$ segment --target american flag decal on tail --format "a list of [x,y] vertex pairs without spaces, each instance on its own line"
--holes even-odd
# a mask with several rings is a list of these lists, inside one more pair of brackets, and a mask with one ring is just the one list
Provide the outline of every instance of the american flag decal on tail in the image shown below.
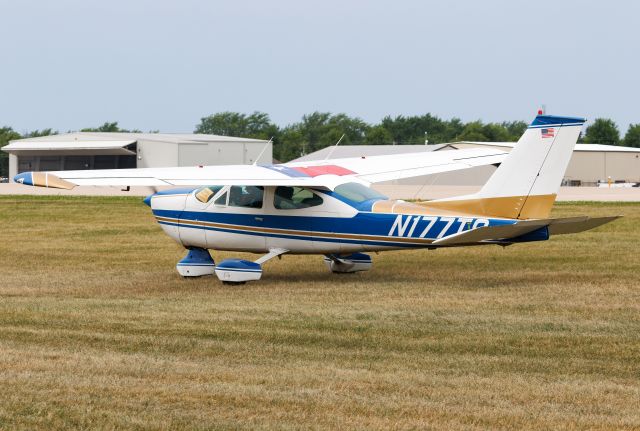
[[542,138],[553,138],[555,133],[555,132],[554,128],[542,128],[541,130],[541,134]]

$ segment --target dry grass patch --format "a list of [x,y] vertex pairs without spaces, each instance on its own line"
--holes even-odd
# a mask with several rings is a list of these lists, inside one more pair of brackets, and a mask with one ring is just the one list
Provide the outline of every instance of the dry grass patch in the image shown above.
[[0,429],[90,429],[451,429],[640,429],[640,266],[638,259],[640,204],[558,204],[555,216],[624,214],[625,218],[590,232],[527,245],[386,253],[374,257],[374,269],[368,273],[340,276],[328,274],[319,256],[287,256],[266,265],[263,281],[239,287],[222,286],[215,278],[182,280],[173,268],[184,252],[162,233],[138,198],[0,197],[0,263]]

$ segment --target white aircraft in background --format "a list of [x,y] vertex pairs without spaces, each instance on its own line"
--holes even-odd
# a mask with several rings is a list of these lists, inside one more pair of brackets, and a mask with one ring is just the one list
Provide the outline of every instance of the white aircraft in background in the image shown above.
[[[225,283],[238,283],[260,279],[263,264],[270,259],[286,254],[322,254],[329,269],[336,274],[369,270],[372,265],[371,257],[363,252],[494,244],[502,245],[547,240],[551,235],[581,232],[612,221],[618,217],[590,217],[548,218],[584,120],[579,118],[538,115],[509,154],[489,149],[476,149],[326,160],[322,161],[260,166],[253,165],[45,172],[30,172],[17,175],[14,181],[27,185],[70,189],[78,185],[117,186],[192,186],[155,193],[144,200],[165,232],[188,250],[186,257],[177,264],[177,271],[185,277],[215,274]],[[479,192],[471,195],[414,203],[389,199],[368,187],[374,183],[499,163],[499,167]],[[209,249],[262,253],[258,260],[227,259],[216,265],[210,254]]]

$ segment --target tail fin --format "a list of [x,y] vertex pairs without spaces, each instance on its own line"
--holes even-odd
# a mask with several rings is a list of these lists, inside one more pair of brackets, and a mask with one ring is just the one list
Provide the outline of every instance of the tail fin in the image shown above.
[[478,193],[469,195],[430,201],[424,205],[430,208],[460,212],[468,214],[519,219],[544,218],[548,217],[555,199],[585,119],[579,118],[538,115],[524,133],[511,152]]

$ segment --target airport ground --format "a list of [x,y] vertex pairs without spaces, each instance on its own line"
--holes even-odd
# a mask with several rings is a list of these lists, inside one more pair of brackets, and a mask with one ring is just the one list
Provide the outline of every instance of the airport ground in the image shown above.
[[590,232],[561,236],[539,243],[425,251],[390,252],[374,256],[374,269],[367,273],[338,276],[328,273],[319,256],[289,256],[267,263],[262,281],[238,287],[224,286],[214,278],[180,279],[174,268],[184,251],[161,232],[145,206],[135,197],[5,196],[0,196],[0,429],[562,429],[640,429],[640,228],[640,203],[557,203],[554,216],[623,214],[624,218]]

